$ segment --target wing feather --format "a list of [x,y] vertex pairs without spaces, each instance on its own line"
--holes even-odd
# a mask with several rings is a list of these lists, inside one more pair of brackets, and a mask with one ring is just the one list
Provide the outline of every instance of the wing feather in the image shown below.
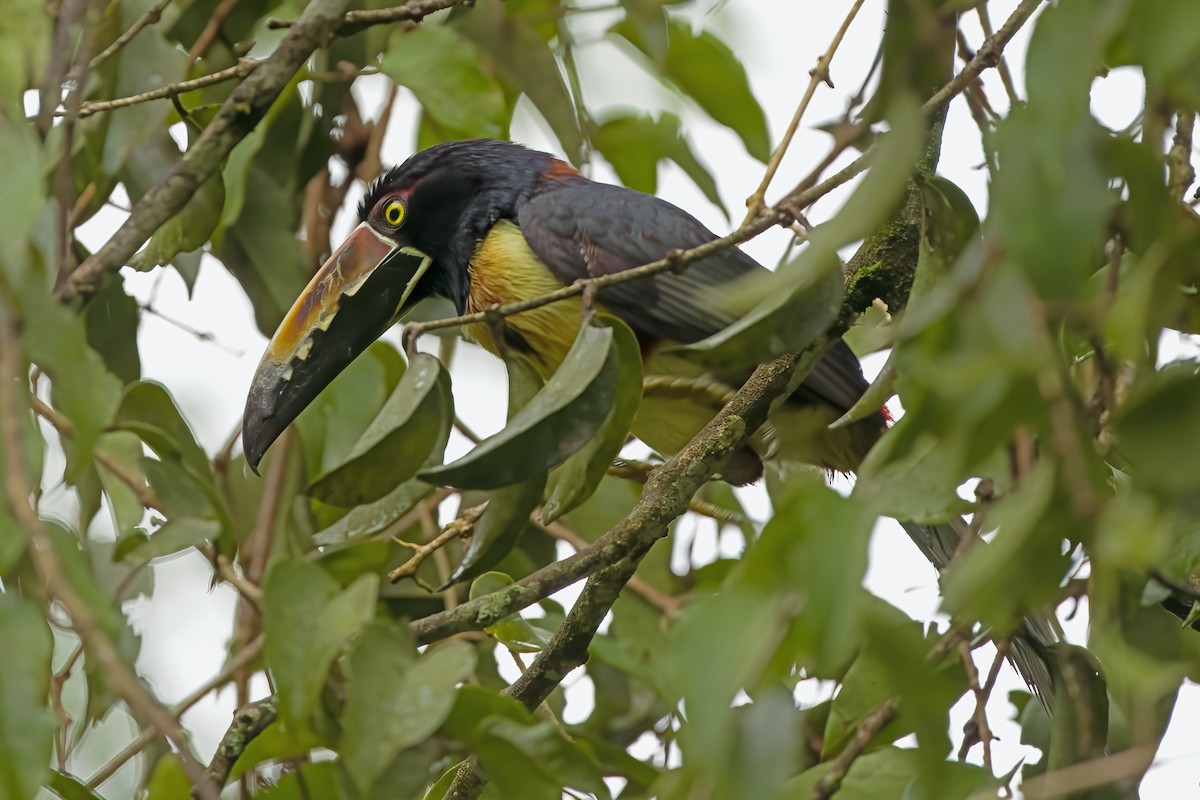
[[[517,221],[531,249],[564,286],[578,279],[616,273],[658,260],[672,250],[692,248],[718,238],[687,212],[659,198],[616,186],[580,180],[561,183],[524,203]],[[668,272],[603,288],[598,299],[640,335],[654,340],[690,343],[709,337],[736,320],[723,301],[722,289],[742,277],[767,270],[735,247],[696,261],[680,273]],[[848,410],[868,387],[856,356],[841,340],[819,363],[797,392],[797,399],[823,402]]]

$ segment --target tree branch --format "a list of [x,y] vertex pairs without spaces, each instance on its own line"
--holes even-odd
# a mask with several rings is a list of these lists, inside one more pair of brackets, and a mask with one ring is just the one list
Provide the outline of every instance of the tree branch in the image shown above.
[[849,27],[865,0],[855,0],[824,54],[818,58],[817,66],[810,71],[810,81],[779,144],[772,153],[760,184],[746,201],[748,211],[743,223],[747,223],[757,216],[765,206],[765,193],[774,177],[791,142],[802,118],[818,86],[822,83],[827,83],[832,89],[829,68],[833,57],[840,45]]
[[831,764],[830,768],[818,781],[813,791],[813,800],[827,800],[837,792],[853,764],[876,734],[894,718],[899,702],[894,698],[889,698],[858,725],[853,738]]
[[94,70],[106,60],[121,50],[143,29],[159,21],[162,13],[171,0],[159,0],[152,6],[125,31],[106,48],[89,62],[89,69]]
[[[473,5],[476,0],[410,0],[410,2],[394,7],[369,10],[359,10],[348,12],[344,17],[340,26],[337,30],[337,35],[343,36],[351,35],[371,26],[399,22],[419,22],[432,13],[458,5]],[[271,29],[290,28],[299,22],[270,19],[266,26]]]
[[83,118],[99,113],[160,99],[166,99],[233,79],[246,77],[262,64],[260,60],[246,57],[241,59],[234,66],[193,79],[166,85],[153,90],[138,94],[109,100],[83,103],[77,116]]
[[274,695],[244,706],[235,713],[234,720],[219,744],[211,762],[204,775],[209,784],[219,787],[223,787],[235,762],[252,740],[262,733],[277,717],[277,701]]
[[[261,651],[265,638],[260,636],[236,653],[218,674],[187,696],[170,710],[175,719],[180,719],[184,713],[210,693],[231,681],[236,673],[251,663]],[[154,734],[150,729],[143,729],[137,738],[97,771],[86,783],[87,788],[96,789],[115,774],[127,761],[140,752],[153,740]]]
[[158,228],[183,208],[202,184],[219,169],[226,156],[259,122],[287,84],[315,49],[328,44],[334,36],[350,0],[313,0],[270,57],[264,60],[232,93],[216,116],[181,160],[164,179],[149,190],[135,205],[129,217],[106,243],[75,270],[57,293],[60,300],[86,299],[96,292],[106,277],[117,271]]

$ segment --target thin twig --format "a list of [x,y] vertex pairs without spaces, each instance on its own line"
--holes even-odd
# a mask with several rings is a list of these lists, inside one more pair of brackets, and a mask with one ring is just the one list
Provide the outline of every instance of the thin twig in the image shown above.
[[103,101],[86,102],[81,106],[78,117],[85,118],[94,114],[113,110],[155,100],[166,99],[234,79],[243,78],[247,76],[260,66],[263,62],[257,59],[245,57],[239,60],[236,65],[198,78],[170,84],[145,92],[134,95]]
[[924,103],[921,110],[929,113],[941,107],[953,97],[960,93],[969,85],[986,69],[997,66],[1000,62],[1003,50],[1013,37],[1028,20],[1044,0],[1023,0],[996,33],[986,39],[970,63],[947,84]]
[[188,72],[199,58],[204,54],[215,39],[228,16],[236,6],[239,0],[222,0],[212,12],[208,21],[188,52],[186,68]]
[[821,776],[813,790],[813,800],[828,800],[840,787],[854,762],[863,752],[869,743],[895,716],[898,705],[896,698],[889,698],[858,725],[854,736],[839,755],[832,761],[828,770]]
[[[1017,106],[1021,101],[1009,68],[1004,57],[1000,55],[997,68],[1006,92],[1013,107]],[[975,6],[984,35],[990,39],[994,34],[986,0]]]
[[[988,773],[993,773],[991,746],[993,735],[988,722],[986,708],[988,696],[980,682],[978,671],[974,662],[970,643],[962,640],[957,648],[968,678],[969,688],[975,698],[976,702],[972,725],[968,723],[968,729],[959,752],[959,759],[964,760],[975,742],[982,744],[983,766]],[[995,660],[997,664],[1002,662],[1002,657]]]
[[[188,695],[170,710],[177,720],[188,710],[209,694],[230,682],[234,674],[250,664],[262,650],[265,637],[261,635],[234,655],[218,674]],[[127,761],[140,752],[153,741],[153,734],[147,729],[140,732],[137,738],[98,770],[86,783],[87,788],[96,789],[115,774]]]
[[[425,17],[438,11],[458,5],[473,5],[476,0],[412,0],[400,6],[380,9],[352,11],[345,14],[342,24],[337,30],[337,35],[343,36],[351,35],[371,26],[399,22],[419,22]],[[284,29],[294,25],[294,21],[269,19],[266,26],[270,29]]]
[[822,83],[826,83],[832,88],[833,83],[830,79],[829,66],[849,27],[865,0],[855,0],[824,54],[818,60],[816,67],[810,71],[810,81],[779,144],[772,153],[763,177],[758,187],[746,200],[748,211],[743,221],[743,225],[755,218],[765,206],[765,194],[778,169],[787,150],[790,145],[801,120],[818,86]]
[[[162,511],[163,507],[153,488],[146,483],[143,478],[102,448],[94,448],[92,457],[101,466],[109,471],[130,489],[142,506],[147,509]],[[74,425],[67,417],[51,407],[35,395],[30,395],[30,404],[34,411],[49,422],[61,436],[71,439],[74,435]]]
[[21,417],[27,411],[30,394],[23,398],[14,390],[18,385],[27,386],[27,372],[20,359],[21,327],[8,307],[0,306],[4,329],[0,338],[0,439],[3,443],[5,468],[4,482],[10,508],[28,537],[31,559],[50,596],[58,599],[71,620],[72,626],[115,694],[125,701],[134,717],[143,725],[155,728],[174,748],[185,772],[205,800],[217,800],[219,794],[204,780],[203,769],[193,756],[180,725],[139,680],[133,671],[124,661],[92,610],[71,585],[58,561],[49,533],[30,503],[32,489],[22,455],[25,451]]
[[406,562],[390,571],[387,577],[393,584],[407,577],[413,577],[425,559],[454,539],[472,534],[476,525],[487,506],[487,502],[462,511],[458,517],[445,525],[439,534],[431,541],[416,547],[414,555]]
[[89,69],[94,70],[106,60],[114,55],[127,45],[141,30],[150,25],[155,24],[160,20],[163,11],[172,0],[158,0],[122,34],[100,53],[89,62]]

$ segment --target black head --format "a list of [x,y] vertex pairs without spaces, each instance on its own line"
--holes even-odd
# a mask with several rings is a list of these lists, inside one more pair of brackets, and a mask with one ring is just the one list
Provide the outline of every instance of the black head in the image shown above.
[[[419,152],[373,181],[359,206],[359,219],[403,247],[411,247],[434,259],[413,297],[414,301],[434,294],[451,300],[462,314],[468,298],[467,263],[477,244],[500,218],[514,218],[522,204],[552,175],[570,168],[550,155],[509,142],[481,139],[441,144]],[[399,225],[390,224],[389,213],[394,221],[399,214]]]
[[243,422],[243,442],[248,462],[255,468],[268,446],[338,373],[420,300],[430,296],[443,296],[464,312],[469,291],[468,262],[476,246],[499,218],[515,218],[522,204],[544,184],[579,175],[570,167],[552,156],[505,141],[470,140],[439,145],[420,152],[373,181],[359,207],[360,224],[315,275],[276,331],[253,379]]

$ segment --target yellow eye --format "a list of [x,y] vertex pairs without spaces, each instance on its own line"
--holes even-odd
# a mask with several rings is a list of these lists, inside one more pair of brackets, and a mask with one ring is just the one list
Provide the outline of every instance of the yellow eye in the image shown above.
[[384,219],[388,225],[395,227],[399,226],[403,220],[405,215],[405,206],[398,200],[393,199],[386,204],[384,210],[383,215]]

